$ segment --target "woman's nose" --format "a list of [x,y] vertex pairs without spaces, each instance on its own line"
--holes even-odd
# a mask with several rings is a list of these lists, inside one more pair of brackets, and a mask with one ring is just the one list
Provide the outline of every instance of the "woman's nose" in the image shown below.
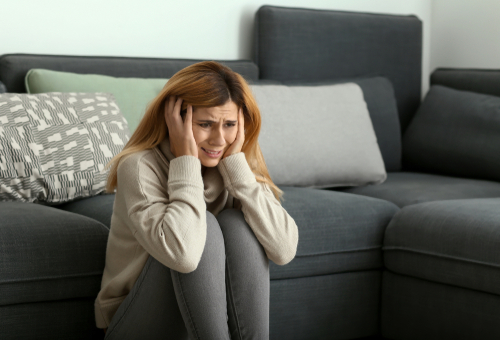
[[210,141],[210,144],[220,146],[225,144],[225,139],[224,137],[222,124],[219,126],[215,126],[212,130]]

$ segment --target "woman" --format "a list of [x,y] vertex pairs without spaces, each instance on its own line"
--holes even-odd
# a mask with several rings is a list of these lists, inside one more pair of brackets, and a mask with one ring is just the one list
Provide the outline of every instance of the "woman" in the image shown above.
[[112,160],[107,186],[108,192],[116,192],[101,289],[95,302],[96,325],[105,331],[107,339],[186,339],[189,334],[189,339],[269,339],[269,275],[268,258],[280,265],[290,262],[295,256],[298,239],[297,225],[280,204],[281,191],[271,180],[257,141],[261,123],[260,112],[245,80],[227,67],[215,62],[201,62],[185,68],[174,75],[150,105],[136,130],[123,150]]

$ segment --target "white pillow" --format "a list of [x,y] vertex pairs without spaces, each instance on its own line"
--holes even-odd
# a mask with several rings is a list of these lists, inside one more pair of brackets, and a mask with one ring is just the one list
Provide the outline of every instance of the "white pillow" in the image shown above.
[[34,95],[6,93],[0,95],[0,201],[44,202],[52,204],[66,202],[74,199],[96,195],[104,191],[108,172],[101,172],[109,160],[122,150],[129,138],[128,126],[111,94],[101,93],[51,93]]
[[310,86],[260,85],[250,85],[260,109],[262,117],[262,125],[259,142],[272,179],[277,185],[322,188],[342,186],[358,186],[370,184],[379,184],[385,181],[387,177],[385,167],[362,90],[357,84],[351,83],[330,85]]

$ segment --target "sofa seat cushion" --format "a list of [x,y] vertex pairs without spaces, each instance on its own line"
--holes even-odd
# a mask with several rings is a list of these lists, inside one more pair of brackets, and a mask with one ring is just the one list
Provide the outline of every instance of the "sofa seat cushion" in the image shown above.
[[428,202],[405,207],[396,214],[387,228],[384,240],[384,263],[387,269],[396,273],[423,279],[477,290],[500,295],[500,215],[500,198],[490,198],[488,199],[468,199]]
[[492,181],[471,179],[423,173],[407,172],[390,172],[385,182],[379,185],[370,185],[361,187],[339,188],[332,188],[334,190],[384,199],[394,203],[401,208],[408,205],[432,201],[474,198],[485,198],[500,197],[500,183]]
[[99,291],[105,258],[108,230],[103,224],[90,218],[46,206],[31,203],[9,202],[0,202],[0,305],[56,300],[74,298],[95,297]]
[[356,271],[369,270],[382,268],[381,250],[383,235],[386,227],[393,216],[400,209],[395,205],[387,201],[358,195],[318,189],[289,187],[280,187],[284,192],[283,206],[297,224],[299,231],[299,241],[296,256],[291,262],[284,266],[279,266],[270,261],[270,273],[271,279],[282,279]]
[[109,229],[111,222],[111,218],[113,210],[115,194],[102,194],[96,196],[75,201],[60,205],[56,207],[62,210],[89,217],[102,223]]

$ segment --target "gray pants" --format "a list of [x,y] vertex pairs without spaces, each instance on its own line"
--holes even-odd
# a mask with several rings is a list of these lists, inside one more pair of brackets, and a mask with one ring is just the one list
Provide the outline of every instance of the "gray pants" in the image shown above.
[[168,268],[149,255],[144,268],[130,292],[118,309],[109,326],[105,339],[149,339],[161,339],[186,340],[211,339],[215,340],[228,339],[269,339],[269,297],[270,293],[269,264],[265,251],[246,222],[241,211],[230,209],[221,212],[216,219],[211,213],[207,212],[207,237],[205,247],[197,269],[190,273],[184,274]]

